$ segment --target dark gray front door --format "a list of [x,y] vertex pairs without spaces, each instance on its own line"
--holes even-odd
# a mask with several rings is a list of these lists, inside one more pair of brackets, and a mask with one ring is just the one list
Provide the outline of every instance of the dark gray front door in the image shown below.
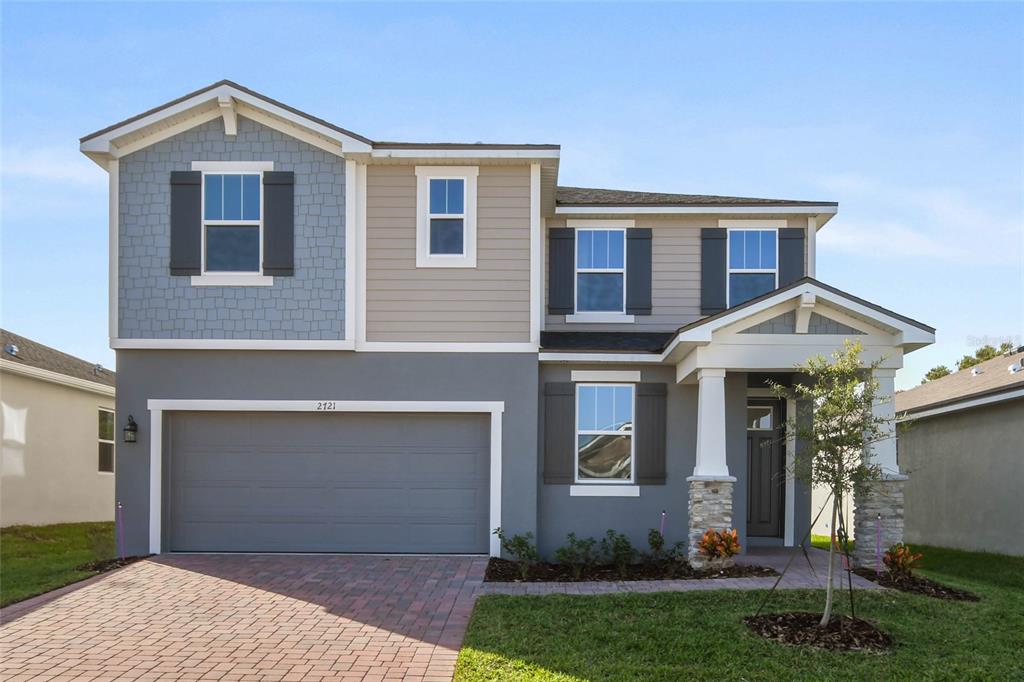
[[484,553],[488,550],[489,416],[464,414],[240,413],[174,413],[168,429],[165,493],[168,547],[174,551]]
[[775,400],[752,400],[748,403],[747,418],[748,485],[748,505],[747,534],[753,536],[782,537],[785,474],[782,442],[781,403]]

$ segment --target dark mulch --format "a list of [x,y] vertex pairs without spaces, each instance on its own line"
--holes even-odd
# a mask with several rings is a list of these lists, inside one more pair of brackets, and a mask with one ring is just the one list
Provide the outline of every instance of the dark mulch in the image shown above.
[[752,631],[764,638],[790,645],[810,646],[835,651],[884,651],[892,647],[892,638],[867,621],[843,615],[833,617],[825,627],[820,627],[821,614],[805,612],[793,612],[748,617],[743,620]]
[[[634,581],[707,579],[753,577],[771,577],[779,575],[775,570],[767,567],[751,565],[738,565],[720,570],[696,570],[686,562],[674,560],[657,560],[628,566],[623,576],[614,565],[597,565],[583,568],[580,581],[614,581],[629,580]],[[531,567],[527,582],[575,582],[571,567],[563,564],[539,563]],[[522,581],[517,563],[506,559],[490,558],[485,574],[484,582],[518,582]]]
[[872,569],[863,567],[853,569],[856,574],[885,587],[907,592],[921,594],[939,599],[976,602],[981,600],[976,594],[947,586],[924,577],[915,575],[901,575],[892,573],[888,571],[878,572]]
[[121,558],[115,558],[97,561],[88,562],[79,566],[77,566],[75,570],[86,572],[104,573],[126,566],[154,555],[146,555],[132,556]]

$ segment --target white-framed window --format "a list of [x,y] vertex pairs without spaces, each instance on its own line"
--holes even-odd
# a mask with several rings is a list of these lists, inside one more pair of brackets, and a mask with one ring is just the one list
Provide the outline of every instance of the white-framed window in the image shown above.
[[273,162],[194,162],[192,168],[203,172],[202,195],[202,275],[192,278],[192,284],[235,284],[272,285],[273,278],[262,275],[263,249],[263,229],[262,172],[273,169]]
[[439,166],[435,167],[419,166],[415,170],[417,178],[417,267],[476,267],[476,216],[478,167]]
[[575,479],[577,483],[632,483],[634,479],[635,461],[634,433],[635,387],[631,384],[605,384],[581,383],[576,385],[576,430]]
[[618,228],[578,228],[576,232],[575,310],[577,314],[609,313],[625,315],[626,276],[626,230]]
[[113,411],[106,408],[98,408],[98,471],[102,473],[114,473],[114,451],[115,415]]
[[778,228],[769,229],[728,229],[728,243],[727,306],[733,307],[776,289],[778,285]]

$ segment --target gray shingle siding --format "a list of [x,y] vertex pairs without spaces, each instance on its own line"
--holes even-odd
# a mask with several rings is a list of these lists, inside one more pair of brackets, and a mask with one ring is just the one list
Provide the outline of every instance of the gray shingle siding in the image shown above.
[[[345,176],[344,159],[239,116],[237,137],[232,141],[224,136],[222,121],[214,120],[120,159],[119,212],[119,306],[118,333],[120,338],[307,340],[336,340],[344,337],[344,257]],[[275,170],[290,170],[295,172],[295,276],[275,278],[273,287],[192,287],[189,277],[169,275],[170,219],[169,175],[171,170],[189,170],[193,161],[273,161]]]
[[[864,332],[816,313],[812,312],[809,320],[807,333],[815,335],[863,335]],[[791,311],[765,321],[739,332],[745,334],[795,334],[795,312]]]

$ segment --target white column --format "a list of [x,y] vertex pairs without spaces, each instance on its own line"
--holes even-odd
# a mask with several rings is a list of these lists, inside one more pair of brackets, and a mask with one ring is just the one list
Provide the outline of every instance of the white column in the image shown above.
[[891,420],[886,428],[889,435],[870,445],[869,461],[880,466],[885,477],[899,476],[895,427],[895,406],[894,402],[896,369],[876,369],[873,374],[878,384],[876,399],[872,411],[875,416]]
[[722,369],[699,369],[698,374],[699,391],[698,396],[696,463],[693,476],[700,479],[730,480],[726,457],[726,424],[725,381],[726,371]]

